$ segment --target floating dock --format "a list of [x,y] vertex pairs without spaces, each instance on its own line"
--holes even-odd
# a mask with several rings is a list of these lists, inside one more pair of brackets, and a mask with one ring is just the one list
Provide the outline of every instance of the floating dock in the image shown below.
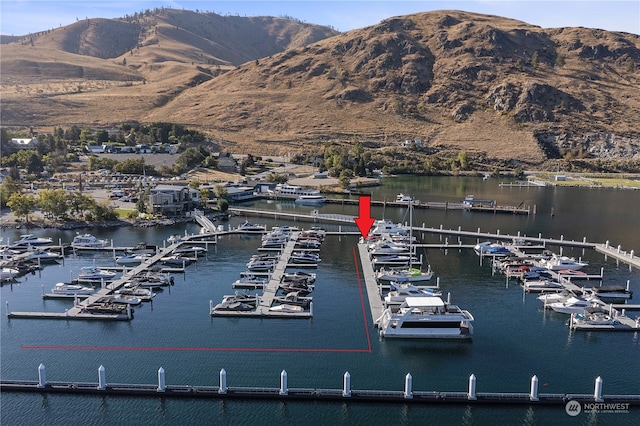
[[[273,270],[268,275],[269,279],[266,285],[252,287],[263,289],[262,295],[258,296],[255,310],[237,311],[216,309],[211,300],[210,303],[210,316],[239,317],[260,317],[283,318],[309,318],[313,316],[313,301],[310,305],[310,309],[298,312],[271,310],[273,304],[278,290],[285,272],[288,267],[302,268],[305,267],[317,267],[317,264],[290,264],[290,259],[294,250],[295,250],[299,233],[293,232],[290,236],[289,240],[283,248],[278,261]],[[233,285],[239,288],[240,285]]]
[[81,395],[168,398],[248,399],[291,401],[305,400],[338,402],[342,404],[362,402],[414,404],[515,405],[557,405],[566,406],[571,402],[584,405],[584,408],[617,410],[621,413],[627,412],[630,408],[640,406],[640,395],[603,395],[603,378],[596,377],[594,392],[587,394],[554,394],[538,392],[538,378],[534,375],[531,379],[529,392],[510,392],[500,393],[476,392],[477,379],[473,373],[469,378],[467,391],[421,391],[413,389],[411,373],[404,377],[404,390],[357,390],[351,388],[351,376],[347,371],[342,378],[342,389],[288,388],[288,374],[283,370],[280,375],[280,387],[227,387],[227,372],[223,369],[219,372],[219,386],[166,385],[165,380],[165,372],[163,368],[158,369],[158,384],[129,384],[107,383],[105,369],[102,365],[98,370],[98,383],[74,382],[47,382],[45,365],[39,364],[38,381],[0,380],[0,392],[60,393]]

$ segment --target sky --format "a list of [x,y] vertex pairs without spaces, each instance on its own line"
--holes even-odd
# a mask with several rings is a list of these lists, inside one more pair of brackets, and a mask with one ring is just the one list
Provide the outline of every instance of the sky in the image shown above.
[[0,33],[7,35],[23,35],[67,25],[85,18],[115,18],[152,8],[165,7],[237,16],[262,16],[291,17],[310,24],[326,25],[343,32],[376,24],[387,18],[432,10],[454,9],[500,16],[519,20],[545,28],[568,27],[577,26],[627,32],[640,35],[640,0],[537,0],[452,0],[444,1],[362,0],[343,1],[339,0],[309,1],[298,0],[272,1],[265,0],[249,1],[164,0],[156,1],[137,0],[119,1],[76,0],[72,1],[40,0],[0,0]]

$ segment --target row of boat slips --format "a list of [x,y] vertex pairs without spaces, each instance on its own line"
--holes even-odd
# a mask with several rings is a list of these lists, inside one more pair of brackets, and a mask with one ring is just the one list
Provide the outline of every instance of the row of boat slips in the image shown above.
[[[83,276],[75,283],[68,284],[62,283],[55,284],[50,293],[45,293],[43,288],[43,298],[50,298],[57,297],[74,299],[74,306],[64,312],[21,312],[8,310],[7,314],[9,318],[71,319],[94,320],[132,320],[134,311],[131,306],[141,302],[151,300],[155,294],[151,289],[173,284],[173,278],[167,273],[158,273],[150,270],[164,258],[194,243],[215,244],[216,241],[205,240],[209,235],[195,235],[183,239],[172,244],[165,248],[159,248],[139,265],[127,271],[119,278],[115,279],[115,273],[95,266],[90,266],[83,268]],[[89,294],[88,289],[94,287],[84,286],[80,282],[95,284],[100,282],[100,288]],[[196,246],[190,246],[189,250],[195,250]]]
[[[232,284],[234,288],[246,288],[262,290],[261,294],[236,293],[224,296],[221,302],[215,305],[210,300],[210,316],[291,318],[309,318],[313,316],[313,301],[309,295],[314,289],[315,274],[300,272],[286,272],[289,267],[316,267],[321,258],[309,250],[317,251],[321,242],[324,238],[324,232],[320,230],[300,231],[296,228],[278,227],[262,237],[262,248],[269,250],[270,254],[255,255],[247,264],[248,271],[241,274],[241,278]],[[314,241],[313,249],[301,250],[301,247],[307,248]],[[249,229],[252,225],[246,223],[240,226]]]
[[620,286],[578,286],[575,281],[586,280],[603,280],[603,269],[599,275],[586,274],[580,270],[588,264],[565,256],[560,256],[546,252],[533,254],[525,252],[527,247],[509,247],[506,251],[499,249],[499,245],[486,243],[475,247],[478,254],[483,257],[489,251],[494,258],[491,266],[505,273],[507,278],[515,276],[521,280],[523,288],[527,293],[536,292],[542,293],[537,297],[543,304],[544,309],[551,309],[558,313],[570,315],[569,328],[572,330],[599,331],[640,331],[640,315],[633,318],[627,317],[626,311],[640,309],[640,305],[613,302],[625,301],[633,297],[627,281],[627,288]]

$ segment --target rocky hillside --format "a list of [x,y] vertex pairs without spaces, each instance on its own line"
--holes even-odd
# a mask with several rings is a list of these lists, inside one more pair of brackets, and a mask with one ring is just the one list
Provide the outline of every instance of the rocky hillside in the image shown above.
[[[582,28],[544,29],[511,19],[456,11],[430,12],[387,19],[379,24],[337,35],[329,29],[273,18],[234,18],[165,9],[154,15],[129,21],[90,20],[41,35],[31,42],[19,41],[2,47],[3,89],[19,86],[2,106],[3,124],[47,126],[60,123],[107,124],[125,120],[181,122],[207,131],[229,149],[261,153],[295,151],[325,141],[362,141],[372,147],[384,148],[408,139],[420,139],[430,150],[463,150],[490,158],[534,163],[559,157],[640,158],[640,130],[636,125],[640,112],[640,36]],[[88,87],[74,92],[54,92],[41,86],[60,61],[47,62],[28,56],[40,49],[81,57],[84,68],[88,56],[105,64],[102,87],[78,71],[72,78],[83,78]],[[39,82],[23,86],[14,79],[24,78],[26,68]],[[5,51],[15,58],[22,56],[30,64],[8,65]],[[97,43],[114,30],[102,26],[117,26],[119,36],[106,43]],[[64,38],[63,31],[75,34]]]

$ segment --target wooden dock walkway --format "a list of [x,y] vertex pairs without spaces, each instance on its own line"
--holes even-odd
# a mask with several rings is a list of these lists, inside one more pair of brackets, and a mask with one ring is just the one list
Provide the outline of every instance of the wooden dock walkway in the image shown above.
[[373,322],[376,327],[377,325],[377,320],[381,317],[384,310],[380,291],[373,266],[369,258],[369,254],[366,243],[362,242],[358,244],[358,249],[362,271],[363,275]]

